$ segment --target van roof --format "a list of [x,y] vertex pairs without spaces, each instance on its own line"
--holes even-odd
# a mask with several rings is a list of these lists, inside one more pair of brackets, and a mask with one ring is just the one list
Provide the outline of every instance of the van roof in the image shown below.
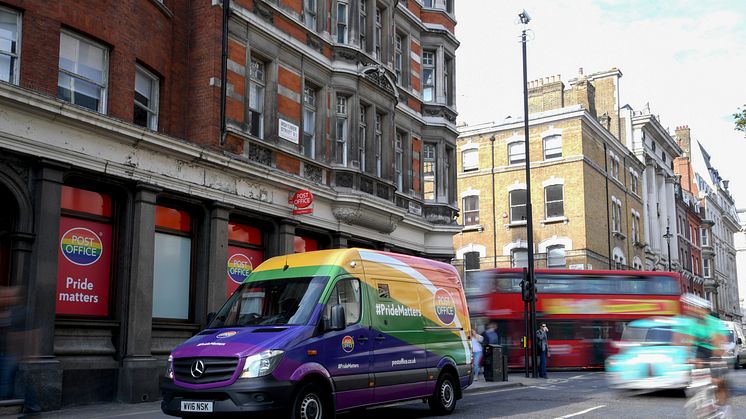
[[431,281],[440,283],[445,280],[451,284],[460,286],[460,280],[454,267],[446,263],[418,257],[395,253],[357,248],[323,250],[279,256],[268,259],[255,269],[253,273],[260,273],[273,270],[275,275],[279,272],[288,271],[288,277],[297,275],[297,268],[321,267],[315,271],[317,275],[329,275],[333,273],[332,269],[344,268],[353,262],[362,262],[366,269],[370,264],[379,265],[385,265],[391,267],[404,267],[427,272],[426,277]]

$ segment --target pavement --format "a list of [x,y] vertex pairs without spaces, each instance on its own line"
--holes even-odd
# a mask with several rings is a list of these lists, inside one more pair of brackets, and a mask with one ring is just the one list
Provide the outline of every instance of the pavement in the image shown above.
[[[85,418],[101,419],[106,418],[125,418],[135,416],[161,416],[160,401],[130,404],[115,402],[66,407],[58,411],[46,412],[31,417],[35,418],[76,419]],[[524,386],[534,386],[548,381],[543,379],[526,378],[523,373],[513,373],[508,376],[508,381],[487,381],[481,376],[470,386],[465,390],[465,395],[487,391],[506,389]],[[3,406],[0,401],[0,419],[19,418],[19,406]]]

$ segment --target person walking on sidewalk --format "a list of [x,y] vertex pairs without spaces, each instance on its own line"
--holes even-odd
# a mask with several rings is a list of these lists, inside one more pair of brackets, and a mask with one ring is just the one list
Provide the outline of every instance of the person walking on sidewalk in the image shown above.
[[483,345],[499,345],[499,336],[497,332],[497,322],[490,322],[486,327],[485,331],[482,333],[483,341]]
[[478,380],[479,373],[483,355],[483,351],[482,342],[485,339],[473,329],[471,331],[471,342],[473,354],[473,377],[474,381]]
[[539,369],[539,376],[542,378],[547,378],[547,367],[548,345],[548,336],[547,338],[548,330],[546,324],[542,323],[540,328],[536,331],[537,349],[539,353],[540,358]]

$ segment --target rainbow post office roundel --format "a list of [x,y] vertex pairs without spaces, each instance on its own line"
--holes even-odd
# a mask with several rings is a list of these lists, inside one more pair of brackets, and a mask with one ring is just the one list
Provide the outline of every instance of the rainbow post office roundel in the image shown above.
[[227,269],[229,278],[235,283],[240,284],[249,276],[253,269],[251,261],[248,256],[238,253],[229,256]]
[[73,264],[81,266],[86,266],[94,264],[100,259],[103,252],[103,245],[99,235],[89,229],[80,227],[70,229],[63,234],[60,243],[61,250],[64,257]]
[[349,353],[353,351],[354,349],[354,340],[351,336],[347,335],[342,338],[342,343],[341,345],[344,352]]
[[456,315],[456,304],[450,292],[440,287],[435,293],[433,301],[435,312],[439,320],[445,325],[449,325],[453,323]]

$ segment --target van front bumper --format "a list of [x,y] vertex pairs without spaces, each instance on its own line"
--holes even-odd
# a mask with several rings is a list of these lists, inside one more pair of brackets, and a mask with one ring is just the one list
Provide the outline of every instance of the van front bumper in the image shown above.
[[212,415],[223,416],[230,413],[259,412],[271,413],[288,410],[291,402],[293,383],[289,381],[279,381],[270,375],[264,377],[236,380],[232,385],[207,389],[192,389],[176,385],[172,380],[164,378],[161,383],[162,399],[161,407],[163,412],[168,415],[177,416],[187,415],[192,416],[209,416],[211,413],[203,413],[181,412],[181,401],[213,402],[213,408]]

